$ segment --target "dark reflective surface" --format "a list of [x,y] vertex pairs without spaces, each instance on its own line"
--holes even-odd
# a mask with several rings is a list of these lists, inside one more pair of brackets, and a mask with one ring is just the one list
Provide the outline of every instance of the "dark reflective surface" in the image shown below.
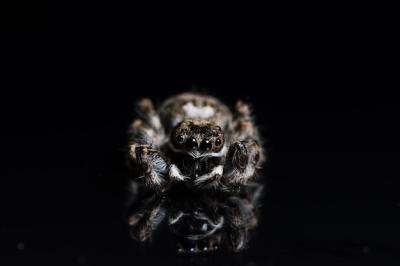
[[[251,62],[236,65],[235,51],[227,52],[227,61],[233,65],[225,68],[211,61],[199,66],[189,58],[199,68],[195,71],[197,78],[190,79],[183,71],[170,71],[178,76],[174,81],[166,71],[176,59],[172,57],[157,74],[153,68],[155,63],[146,57],[148,69],[136,72],[125,64],[137,60],[118,50],[123,41],[118,42],[118,49],[95,49],[101,40],[77,53],[72,47],[81,50],[81,42],[63,36],[58,40],[66,46],[48,55],[47,68],[41,68],[36,62],[43,62],[43,56],[30,46],[29,54],[36,55],[32,60],[15,60],[14,55],[7,69],[16,71],[9,84],[1,84],[8,97],[1,97],[0,168],[0,265],[7,265],[310,265],[399,265],[400,213],[399,177],[400,148],[398,122],[398,97],[391,94],[388,100],[382,98],[385,79],[368,70],[368,50],[358,58],[345,56],[335,48],[316,52],[314,62],[308,53],[290,48],[260,61],[266,64],[265,68]],[[231,106],[240,98],[253,102],[254,111],[268,150],[268,162],[260,176],[264,191],[256,206],[251,207],[251,195],[229,198],[205,194],[167,197],[161,204],[162,220],[158,225],[145,230],[128,226],[129,214],[150,211],[157,205],[151,195],[140,195],[127,205],[131,190],[124,158],[127,125],[132,121],[133,102],[142,97],[152,97],[157,103],[171,95],[188,89],[192,84],[199,84]],[[188,236],[215,236],[220,232],[222,238],[197,244],[197,251],[221,240],[218,252],[178,253],[177,243],[182,242],[184,250],[196,249],[192,242],[186,246]],[[247,213],[242,229],[251,224],[248,230],[231,230],[228,216],[232,211],[235,218]],[[167,222],[181,212],[187,214],[171,226]],[[199,217],[185,207],[198,203]],[[230,252],[246,241],[248,248],[240,252]],[[214,67],[215,72],[206,78],[203,71]],[[112,59],[106,60],[103,56],[106,50],[112,52]],[[18,42],[31,45],[33,39],[29,38]],[[235,213],[236,206],[245,206],[242,212]],[[214,231],[222,217],[224,221],[223,226]],[[142,243],[131,238],[147,238]],[[127,44],[126,51],[132,51],[132,46]],[[18,53],[29,50],[23,46]]]
[[[354,130],[368,128],[372,120],[376,123],[386,115],[389,119],[391,112],[299,113],[295,110],[286,113],[271,108],[271,113],[260,117],[259,121],[269,126],[274,142],[270,141],[269,163],[260,178],[263,182],[263,196],[258,199],[257,193],[237,196],[199,194],[172,194],[160,200],[150,194],[141,194],[130,185],[125,166],[123,150],[126,140],[125,131],[130,119],[128,113],[132,99],[128,99],[121,115],[114,111],[110,121],[101,125],[102,118],[92,121],[90,115],[73,126],[50,127],[31,133],[32,142],[15,145],[25,136],[24,130],[14,136],[3,131],[3,140],[16,140],[12,142],[5,141],[2,146],[5,153],[1,194],[2,215],[1,220],[1,265],[24,265],[36,263],[51,265],[186,265],[338,265],[398,265],[399,215],[399,199],[396,173],[398,153],[394,151],[379,151],[379,146],[370,146],[363,151],[354,151],[359,142],[347,141],[341,144],[329,133],[323,133],[321,128],[331,129],[338,134],[343,123]],[[144,217],[154,211],[158,216],[150,227],[133,217],[128,225],[129,218],[142,212]],[[21,162],[21,150],[27,146],[36,154]],[[210,249],[215,243],[219,245],[218,252],[198,252],[206,247]],[[232,217],[243,224],[240,229],[232,227]],[[245,242],[248,248],[240,252],[231,251],[242,247]],[[205,241],[188,240],[191,236]],[[357,121],[358,125],[351,127],[352,121]],[[85,113],[81,107],[78,117]],[[179,215],[179,220],[169,225]],[[304,127],[298,131],[300,122]],[[186,252],[178,253],[180,247]],[[223,226],[218,227],[223,217]],[[331,136],[334,143],[327,141]],[[101,115],[108,116],[106,110]]]
[[132,202],[129,203],[128,222],[132,238],[140,242],[150,242],[154,234],[163,222],[167,225],[169,236],[175,240],[171,253],[188,253],[192,254],[216,252],[220,250],[230,252],[238,252],[246,249],[251,234],[258,225],[259,205],[263,187],[260,183],[252,183],[247,187],[242,188],[242,191],[235,193],[227,193],[207,191],[191,191],[183,187],[170,189],[166,195],[158,195],[151,192],[142,192],[143,188],[137,183],[132,183]]

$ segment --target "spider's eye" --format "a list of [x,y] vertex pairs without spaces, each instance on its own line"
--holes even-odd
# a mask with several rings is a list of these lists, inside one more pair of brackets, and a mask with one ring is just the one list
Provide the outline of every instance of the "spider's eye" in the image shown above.
[[218,137],[215,141],[215,145],[218,146],[220,146],[222,143],[221,139],[219,138]]
[[198,146],[197,142],[195,138],[191,138],[187,140],[186,143],[187,148],[192,149],[197,149],[198,147]]
[[177,142],[182,143],[184,139],[182,135],[180,134],[176,136],[176,138]]
[[208,140],[203,140],[201,144],[201,149],[208,151],[212,148],[212,143]]

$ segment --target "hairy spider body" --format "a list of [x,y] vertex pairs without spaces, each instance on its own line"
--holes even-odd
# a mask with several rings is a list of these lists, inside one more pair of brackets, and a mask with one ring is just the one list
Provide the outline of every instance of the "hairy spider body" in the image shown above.
[[159,108],[155,109],[150,99],[143,99],[137,103],[137,119],[133,121],[129,129],[129,157],[134,168],[147,185],[157,191],[165,191],[174,184],[181,183],[190,188],[222,190],[231,190],[247,183],[254,175],[263,160],[264,156],[257,129],[254,125],[249,106],[240,101],[236,105],[233,114],[228,107],[217,99],[211,96],[191,93],[183,93],[167,99]]

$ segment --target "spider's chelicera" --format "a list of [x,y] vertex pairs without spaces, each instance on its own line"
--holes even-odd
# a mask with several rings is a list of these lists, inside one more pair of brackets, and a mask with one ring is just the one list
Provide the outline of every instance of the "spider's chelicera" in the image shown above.
[[169,98],[156,110],[150,99],[142,99],[137,106],[137,119],[133,121],[129,129],[129,159],[137,176],[149,187],[158,192],[163,192],[172,186],[180,184],[189,188],[231,191],[249,182],[254,176],[264,158],[264,153],[261,145],[258,131],[254,124],[249,106],[240,101],[236,104],[234,112],[216,98],[210,96],[191,93],[184,93]]

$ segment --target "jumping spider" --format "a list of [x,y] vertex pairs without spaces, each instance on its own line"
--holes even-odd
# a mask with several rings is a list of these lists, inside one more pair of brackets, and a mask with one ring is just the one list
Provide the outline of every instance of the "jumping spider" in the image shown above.
[[164,192],[173,185],[181,184],[191,188],[209,189],[231,191],[247,184],[264,159],[264,154],[260,141],[258,130],[254,125],[249,106],[241,101],[237,102],[233,114],[228,107],[217,99],[210,96],[191,93],[183,93],[167,99],[159,108],[155,109],[150,99],[144,99],[138,102],[137,107],[138,118],[132,122],[129,128],[129,149],[128,156],[132,166],[144,181],[147,186],[159,192]]

